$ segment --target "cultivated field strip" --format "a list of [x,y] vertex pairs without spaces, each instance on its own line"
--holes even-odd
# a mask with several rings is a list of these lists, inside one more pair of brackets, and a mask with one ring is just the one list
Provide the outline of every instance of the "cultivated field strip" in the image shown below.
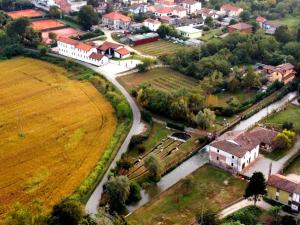
[[41,199],[44,203],[45,209],[48,210],[63,198],[73,193],[82,180],[86,177],[102,155],[114,132],[117,123],[112,105],[89,83],[70,80],[66,77],[67,73],[64,69],[45,62],[28,58],[16,58],[11,60],[1,61],[0,66],[1,70],[0,79],[0,200],[0,221],[16,202],[20,202],[25,205],[30,205],[33,199]]

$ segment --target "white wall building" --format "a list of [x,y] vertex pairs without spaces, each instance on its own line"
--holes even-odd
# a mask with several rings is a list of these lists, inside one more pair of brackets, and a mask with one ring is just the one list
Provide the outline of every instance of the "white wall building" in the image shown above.
[[181,35],[187,38],[192,39],[196,39],[201,37],[202,35],[202,30],[197,29],[192,27],[193,26],[184,26],[180,27],[177,27],[176,29],[179,33]]
[[97,66],[101,66],[107,64],[110,60],[105,56],[98,53],[96,48],[90,45],[68,38],[60,37],[57,41],[58,49],[58,53],[65,56],[78,60],[92,64]]
[[157,20],[152,19],[148,18],[150,19],[146,19],[143,23],[143,26],[147,27],[149,30],[154,31],[154,32],[158,30],[161,24],[161,22]]
[[199,9],[200,11],[202,7],[202,3],[194,0],[184,0],[181,4],[186,10],[186,11],[188,15],[195,14]]

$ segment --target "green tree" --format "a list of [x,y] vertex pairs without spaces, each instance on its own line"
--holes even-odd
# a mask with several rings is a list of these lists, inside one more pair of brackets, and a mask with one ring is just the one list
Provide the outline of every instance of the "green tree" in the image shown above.
[[105,185],[105,190],[109,197],[109,201],[110,211],[115,212],[113,211],[120,212],[124,209],[126,200],[127,200],[130,193],[130,187],[128,178],[125,176],[119,176],[117,177],[113,177],[109,179]]
[[284,130],[284,131],[280,133],[276,136],[272,142],[272,145],[275,150],[282,150],[291,148],[293,144],[295,136],[295,132],[290,130]]
[[197,219],[198,223],[202,225],[219,225],[220,223],[220,219],[219,221],[217,213],[213,211],[210,209],[209,209],[207,210],[202,213],[202,211],[199,215],[198,213]]
[[247,72],[243,79],[242,80],[242,84],[244,88],[257,88],[261,86],[258,74],[257,75],[252,67],[250,67]]
[[3,29],[8,23],[11,19],[10,19],[5,12],[0,10],[0,29]]
[[271,216],[273,219],[273,223],[274,221],[275,225],[278,225],[280,217],[280,213],[282,208],[281,206],[272,206],[268,211],[268,212]]
[[88,213],[88,215],[84,215],[82,219],[80,221],[78,225],[100,225],[95,221],[97,220],[93,219]]
[[50,6],[49,11],[49,16],[52,18],[61,18],[62,16],[62,10],[57,6]]
[[156,181],[158,181],[160,178],[162,171],[162,165],[160,159],[155,155],[151,153],[149,156],[147,156],[144,162],[144,165],[147,170],[148,170],[151,177],[152,178]]
[[182,187],[181,189],[184,195],[189,193],[191,190],[194,184],[194,177],[191,175],[186,177],[182,180]]
[[276,40],[282,43],[286,43],[290,41],[291,39],[291,34],[287,26],[281,26],[277,28],[274,34],[274,35],[276,39]]
[[196,116],[195,121],[196,119],[196,124],[200,126],[202,129],[206,129],[210,127],[214,122],[216,117],[215,112],[207,108],[206,107],[203,111],[199,111],[197,115]]
[[205,24],[209,27],[213,27],[214,26],[213,19],[211,16],[209,16],[205,18]]
[[80,203],[74,200],[68,199],[64,199],[63,201],[55,205],[52,210],[51,214],[50,225],[78,225],[83,216],[83,211],[81,206]]
[[78,21],[82,26],[84,29],[88,30],[94,25],[98,24],[99,20],[99,16],[98,15],[95,11],[93,7],[91,5],[87,5],[82,7],[81,7],[78,13]]
[[133,181],[131,182],[130,183],[130,192],[128,198],[126,202],[126,204],[128,204],[139,201],[141,198],[141,188],[139,184]]
[[245,22],[249,21],[251,17],[251,13],[248,11],[244,10],[240,15],[240,19],[241,18],[243,22]]
[[254,201],[254,205],[256,205],[257,201],[261,199],[267,192],[266,191],[266,182],[264,176],[261,172],[254,172],[251,178],[245,191],[244,197],[248,199],[250,199]]
[[56,41],[57,37],[56,33],[50,32],[49,32],[48,36],[52,41]]

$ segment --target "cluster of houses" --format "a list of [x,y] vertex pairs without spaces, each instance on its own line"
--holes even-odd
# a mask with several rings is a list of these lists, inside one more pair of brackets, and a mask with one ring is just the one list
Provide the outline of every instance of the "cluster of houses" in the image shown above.
[[126,58],[130,56],[130,52],[123,46],[118,44],[109,42],[105,42],[99,46],[95,46],[71,39],[69,38],[61,37],[57,39],[58,54],[69,57],[78,60],[97,66],[101,66],[105,65],[109,62],[109,58],[120,58],[118,59]]

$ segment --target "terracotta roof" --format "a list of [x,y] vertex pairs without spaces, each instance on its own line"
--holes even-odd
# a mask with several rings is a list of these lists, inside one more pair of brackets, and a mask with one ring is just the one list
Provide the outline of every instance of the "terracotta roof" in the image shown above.
[[60,37],[56,40],[67,44],[68,44],[76,46],[78,43],[79,45],[79,41],[72,39],[64,37]]
[[250,135],[252,135],[252,137],[257,139],[260,143],[264,143],[270,145],[271,145],[273,140],[277,135],[279,133],[273,130],[261,127],[257,127],[250,131]]
[[166,21],[170,21],[172,18],[168,16],[161,16],[160,19]]
[[184,0],[182,3],[190,5],[196,4],[198,2],[194,0]]
[[277,66],[276,67],[276,68],[286,70],[294,69],[294,66],[290,63],[283,63],[285,64],[281,64]]
[[160,21],[149,18],[143,21],[146,22],[154,24],[161,24],[161,22]]
[[247,29],[252,28],[252,26],[246,23],[240,22],[242,23],[238,23],[233,25],[228,26],[228,27],[238,30],[243,30]]
[[131,20],[131,18],[120,13],[116,12],[113,12],[103,15],[103,19],[104,18],[111,20],[119,20],[127,22],[130,22]]
[[167,13],[172,13],[173,11],[173,9],[166,7],[162,7],[164,8],[160,8],[155,11],[158,13],[164,14]]
[[121,49],[117,49],[116,52],[119,53],[119,54],[125,56],[123,55],[127,55],[131,53],[125,48],[119,48]]
[[101,60],[104,56],[98,53],[93,52],[92,54],[91,52],[91,55],[89,57],[96,60]]
[[256,19],[257,22],[264,23],[266,20],[264,17],[260,16],[259,15]]
[[89,45],[79,41],[64,37],[60,37],[59,36],[58,41],[68,44],[72,45],[79,49],[87,52],[93,48],[93,46]]
[[221,10],[222,9],[226,11],[234,11],[235,12],[240,10],[241,8],[231,4],[225,4],[221,6]]
[[275,174],[270,176],[267,183],[268,185],[279,189],[285,191],[289,193],[295,193],[293,192],[299,193],[300,189],[300,185],[299,185],[295,182],[291,180],[286,177],[279,174]]
[[80,42],[80,43],[75,46],[75,47],[79,49],[87,52],[91,50],[93,47],[93,46]]
[[122,46],[123,45],[121,45],[114,43],[106,41],[102,44],[102,45],[97,48],[101,51],[105,51],[109,49],[109,48],[116,49]]

